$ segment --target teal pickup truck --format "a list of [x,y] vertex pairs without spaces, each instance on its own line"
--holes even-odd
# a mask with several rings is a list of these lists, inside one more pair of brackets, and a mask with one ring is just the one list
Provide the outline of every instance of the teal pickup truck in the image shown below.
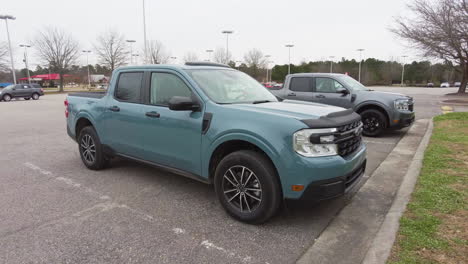
[[366,164],[366,149],[361,139],[362,125],[360,116],[351,110],[315,103],[278,99],[259,83],[247,75],[222,64],[206,63],[188,63],[184,65],[149,65],[120,68],[114,71],[108,90],[104,93],[81,93],[69,94],[65,102],[68,134],[78,143],[79,152],[84,165],[90,169],[97,170],[104,168],[112,158],[117,156],[134,160],[214,185],[215,190],[221,204],[230,215],[239,220],[250,223],[262,223],[272,217],[278,210],[283,199],[324,200],[342,195],[356,185],[364,172]]

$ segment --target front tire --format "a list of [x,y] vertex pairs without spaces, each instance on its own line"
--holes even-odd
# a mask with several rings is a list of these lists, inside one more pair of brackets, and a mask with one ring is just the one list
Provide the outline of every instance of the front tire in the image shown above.
[[387,126],[387,119],[385,115],[380,111],[375,109],[369,109],[360,113],[362,119],[363,125],[363,133],[365,136],[374,137],[379,136],[384,130]]
[[281,204],[282,194],[278,176],[274,167],[270,160],[262,154],[249,150],[240,150],[232,153],[223,158],[216,168],[214,182],[216,193],[221,204],[230,216],[240,221],[252,224],[259,224],[264,222],[271,218],[278,210]]
[[3,96],[3,100],[7,102],[11,101],[12,97],[8,94],[7,94]]
[[79,151],[82,161],[86,167],[92,170],[100,170],[104,168],[108,165],[109,160],[105,155],[101,144],[98,136],[95,130],[92,126],[87,126],[80,131],[78,139],[78,143]]
[[38,100],[40,96],[38,95],[40,94],[35,93],[33,94],[32,95],[32,99],[34,100]]
[[24,100],[30,100],[30,97],[25,97]]

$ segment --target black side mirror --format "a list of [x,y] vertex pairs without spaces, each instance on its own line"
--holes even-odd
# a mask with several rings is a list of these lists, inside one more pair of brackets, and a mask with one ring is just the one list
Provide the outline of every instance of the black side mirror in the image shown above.
[[340,87],[341,88],[337,88],[336,93],[340,93],[344,95],[350,94],[349,93],[349,92],[346,88]]
[[170,110],[179,111],[196,111],[200,110],[200,104],[189,97],[188,97],[175,96],[170,99],[169,104],[169,108]]

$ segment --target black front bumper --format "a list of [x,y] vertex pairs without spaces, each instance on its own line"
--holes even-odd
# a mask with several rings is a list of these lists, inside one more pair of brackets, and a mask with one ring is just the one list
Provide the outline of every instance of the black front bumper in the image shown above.
[[359,181],[359,180],[364,174],[366,166],[366,159],[360,166],[350,173],[346,175],[339,177],[320,181],[314,182],[308,185],[299,199],[300,200],[315,201],[319,201],[334,198],[343,195],[353,188]]
[[399,120],[398,124],[394,125],[393,128],[396,129],[400,129],[406,127],[407,127],[413,124],[415,120],[415,116],[414,111],[413,113],[405,115],[400,116],[400,120]]

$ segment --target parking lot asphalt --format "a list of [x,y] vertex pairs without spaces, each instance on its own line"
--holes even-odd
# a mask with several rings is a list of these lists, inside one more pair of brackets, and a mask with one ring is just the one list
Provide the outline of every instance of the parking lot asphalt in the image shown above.
[[[0,205],[0,263],[223,263],[294,263],[320,234],[342,207],[351,199],[352,195],[316,204],[288,204],[277,217],[265,224],[257,226],[240,223],[227,216],[217,201],[212,187],[186,178],[133,162],[122,160],[114,160],[110,168],[100,171],[89,171],[81,162],[76,144],[66,134],[63,102],[65,95],[45,95],[38,101],[14,100],[10,102],[0,102]],[[407,93],[415,98],[416,118],[427,118],[440,113],[439,97],[453,89],[393,88],[377,87],[373,89]],[[387,132],[382,138],[364,138],[368,148],[368,165],[366,174],[367,178],[386,157],[407,130]]]

